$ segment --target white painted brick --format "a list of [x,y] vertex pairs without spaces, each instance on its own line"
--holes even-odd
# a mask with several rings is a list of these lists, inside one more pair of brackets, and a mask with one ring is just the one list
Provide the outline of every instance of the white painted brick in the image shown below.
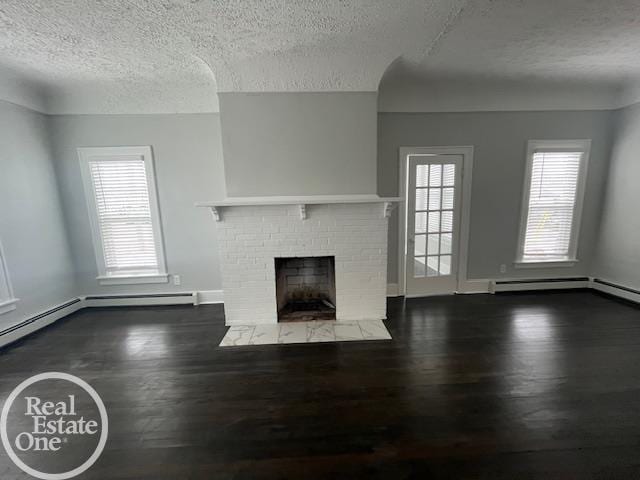
[[[251,206],[225,207],[222,222],[218,223],[220,235],[219,244],[221,252],[226,324],[277,323],[275,291],[275,257],[335,256],[337,320],[385,319],[386,310],[387,219],[382,216],[382,206],[378,204],[307,205],[307,220],[300,220],[298,206]],[[300,261],[300,277],[304,283],[304,262]]]

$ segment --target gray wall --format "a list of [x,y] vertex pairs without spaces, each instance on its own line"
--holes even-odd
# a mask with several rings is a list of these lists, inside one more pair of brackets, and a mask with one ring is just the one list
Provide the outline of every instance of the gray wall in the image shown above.
[[615,134],[605,205],[602,214],[599,243],[593,276],[632,288],[640,289],[640,214],[638,210],[640,206],[640,103],[617,111]]
[[[471,205],[471,222],[468,273],[469,279],[588,275],[593,257],[610,150],[610,132],[613,113],[608,111],[552,112],[428,113],[424,114],[382,113],[378,115],[378,186],[380,195],[396,195],[398,191],[398,150],[400,146],[418,146],[473,145],[475,149]],[[586,139],[593,139],[578,252],[579,264],[570,268],[536,269],[513,269],[516,256],[525,165],[526,142],[530,139]],[[389,282],[397,282],[398,244],[397,239],[398,219],[395,213],[390,222],[389,253]],[[506,264],[508,272],[501,274],[499,270],[501,264]]]
[[304,195],[341,194],[363,194],[376,192],[376,93],[219,93],[227,191],[230,196]]
[[20,299],[16,310],[0,316],[0,330],[35,314],[76,297],[73,266],[69,251],[53,164],[51,158],[46,116],[0,100],[0,238],[4,246],[7,266],[13,286],[15,296]]
[[[168,114],[164,115],[79,115],[50,117],[54,152],[71,245],[79,282],[79,294],[138,292],[167,292],[221,289],[215,221],[207,210],[194,207],[194,202],[224,198],[224,174],[220,138],[219,114]],[[151,145],[153,150],[168,273],[182,275],[182,285],[162,284],[156,285],[101,286],[96,281],[97,269],[76,148],[82,146],[128,146],[133,145]]]
[[[46,116],[0,101],[0,231],[16,295],[22,299],[16,311],[0,317],[2,327],[80,294],[208,290],[221,289],[216,227],[207,211],[192,207],[195,201],[225,198],[225,181],[220,120],[218,114]],[[619,111],[467,113],[378,114],[377,184],[380,195],[397,195],[399,146],[475,145],[469,278],[525,277],[591,274],[608,166],[613,119],[619,114],[616,144],[595,272],[600,277],[638,288],[640,223],[632,210],[640,199],[634,180],[640,177],[640,105]],[[168,272],[182,275],[182,285],[99,286],[89,224],[76,150],[80,146],[113,146],[118,145],[149,145],[153,146]],[[534,139],[591,138],[593,142],[577,266],[569,269],[513,270],[516,248],[527,139]],[[369,146],[377,126],[362,126],[372,101],[368,94],[342,94],[326,96],[327,107],[303,94],[301,119],[311,114],[310,104],[320,111],[325,138],[355,134],[349,158],[339,158],[335,155],[306,156],[287,165],[272,157],[267,162],[256,141],[257,157],[237,156],[227,166],[235,171],[226,179],[236,188],[235,195],[361,193],[372,192],[369,185],[376,180],[376,167],[367,164],[377,148]],[[397,218],[394,213],[390,228],[389,282],[397,282]],[[319,148],[334,148],[316,137],[293,146],[301,152],[316,140]],[[340,108],[337,98],[343,95],[344,105],[355,102],[359,107],[347,106],[342,118],[332,118]],[[279,105],[278,95],[260,96],[261,103]],[[286,135],[306,135],[299,122]],[[238,111],[229,115],[241,133]],[[280,120],[296,116],[285,107]],[[261,121],[252,119],[250,130],[258,131]],[[279,176],[275,172],[291,167],[291,174]],[[498,273],[502,262],[508,266],[507,274]],[[333,134],[329,119],[341,126]],[[287,94],[286,104],[299,102]],[[283,147],[276,142],[270,154]],[[248,141],[244,152],[254,149]],[[283,127],[268,128],[272,133]]]

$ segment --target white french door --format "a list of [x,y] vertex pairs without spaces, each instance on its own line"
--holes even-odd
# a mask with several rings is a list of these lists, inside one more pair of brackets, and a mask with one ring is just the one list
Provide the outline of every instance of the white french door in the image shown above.
[[407,177],[405,253],[405,295],[410,296],[433,295],[453,293],[457,290],[458,278],[462,172],[464,158],[461,154],[414,155],[407,156]]

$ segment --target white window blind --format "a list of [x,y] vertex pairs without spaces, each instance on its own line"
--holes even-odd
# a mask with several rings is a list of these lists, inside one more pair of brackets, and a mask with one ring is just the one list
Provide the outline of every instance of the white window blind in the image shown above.
[[521,261],[526,262],[570,261],[575,254],[572,250],[578,189],[584,151],[570,151],[534,150],[531,161],[530,182],[525,234]]
[[100,283],[104,285],[139,283],[166,283],[167,279],[155,183],[151,147],[84,147],[78,149],[88,206]]
[[124,157],[90,161],[90,171],[94,192],[100,231],[103,245],[104,262],[107,274],[140,273],[158,273],[158,262],[153,229],[145,163],[142,158],[135,159]]

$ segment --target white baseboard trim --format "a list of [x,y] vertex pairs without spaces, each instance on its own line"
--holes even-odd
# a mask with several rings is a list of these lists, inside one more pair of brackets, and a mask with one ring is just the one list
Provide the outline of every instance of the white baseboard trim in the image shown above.
[[591,287],[595,290],[640,304],[640,291],[624,286],[613,283],[606,280],[593,278],[591,281]]
[[12,326],[7,328],[0,332],[0,347],[10,344],[22,338],[55,322],[60,319],[69,315],[85,307],[82,298],[76,298],[64,303],[32,316]]
[[[491,280],[487,279],[469,279],[471,280],[461,281],[458,287],[457,294],[475,294],[490,293],[490,286]],[[396,297],[403,296],[399,290],[399,285],[395,283],[389,283],[387,286],[387,297]],[[426,295],[403,295],[407,298],[415,298],[429,296],[428,294]]]
[[190,304],[194,305],[211,304],[218,304],[223,303],[223,290],[207,290],[209,291],[186,292],[162,293],[139,293],[112,295],[90,295],[83,297],[85,302],[85,307],[124,306],[144,306],[177,305]]
[[211,290],[207,291],[197,291],[197,304],[217,304],[224,303],[223,290]]
[[557,290],[565,289],[588,288],[592,285],[588,277],[573,277],[571,278],[537,279],[496,279],[491,281],[490,286],[490,292],[493,293],[517,291]]
[[197,305],[197,293],[193,292],[177,292],[175,293],[149,294],[132,294],[110,295],[89,295],[83,298],[85,307],[135,306],[181,305],[186,304]]
[[483,294],[490,293],[490,288],[491,280],[487,279],[468,279],[459,283],[457,294]]

